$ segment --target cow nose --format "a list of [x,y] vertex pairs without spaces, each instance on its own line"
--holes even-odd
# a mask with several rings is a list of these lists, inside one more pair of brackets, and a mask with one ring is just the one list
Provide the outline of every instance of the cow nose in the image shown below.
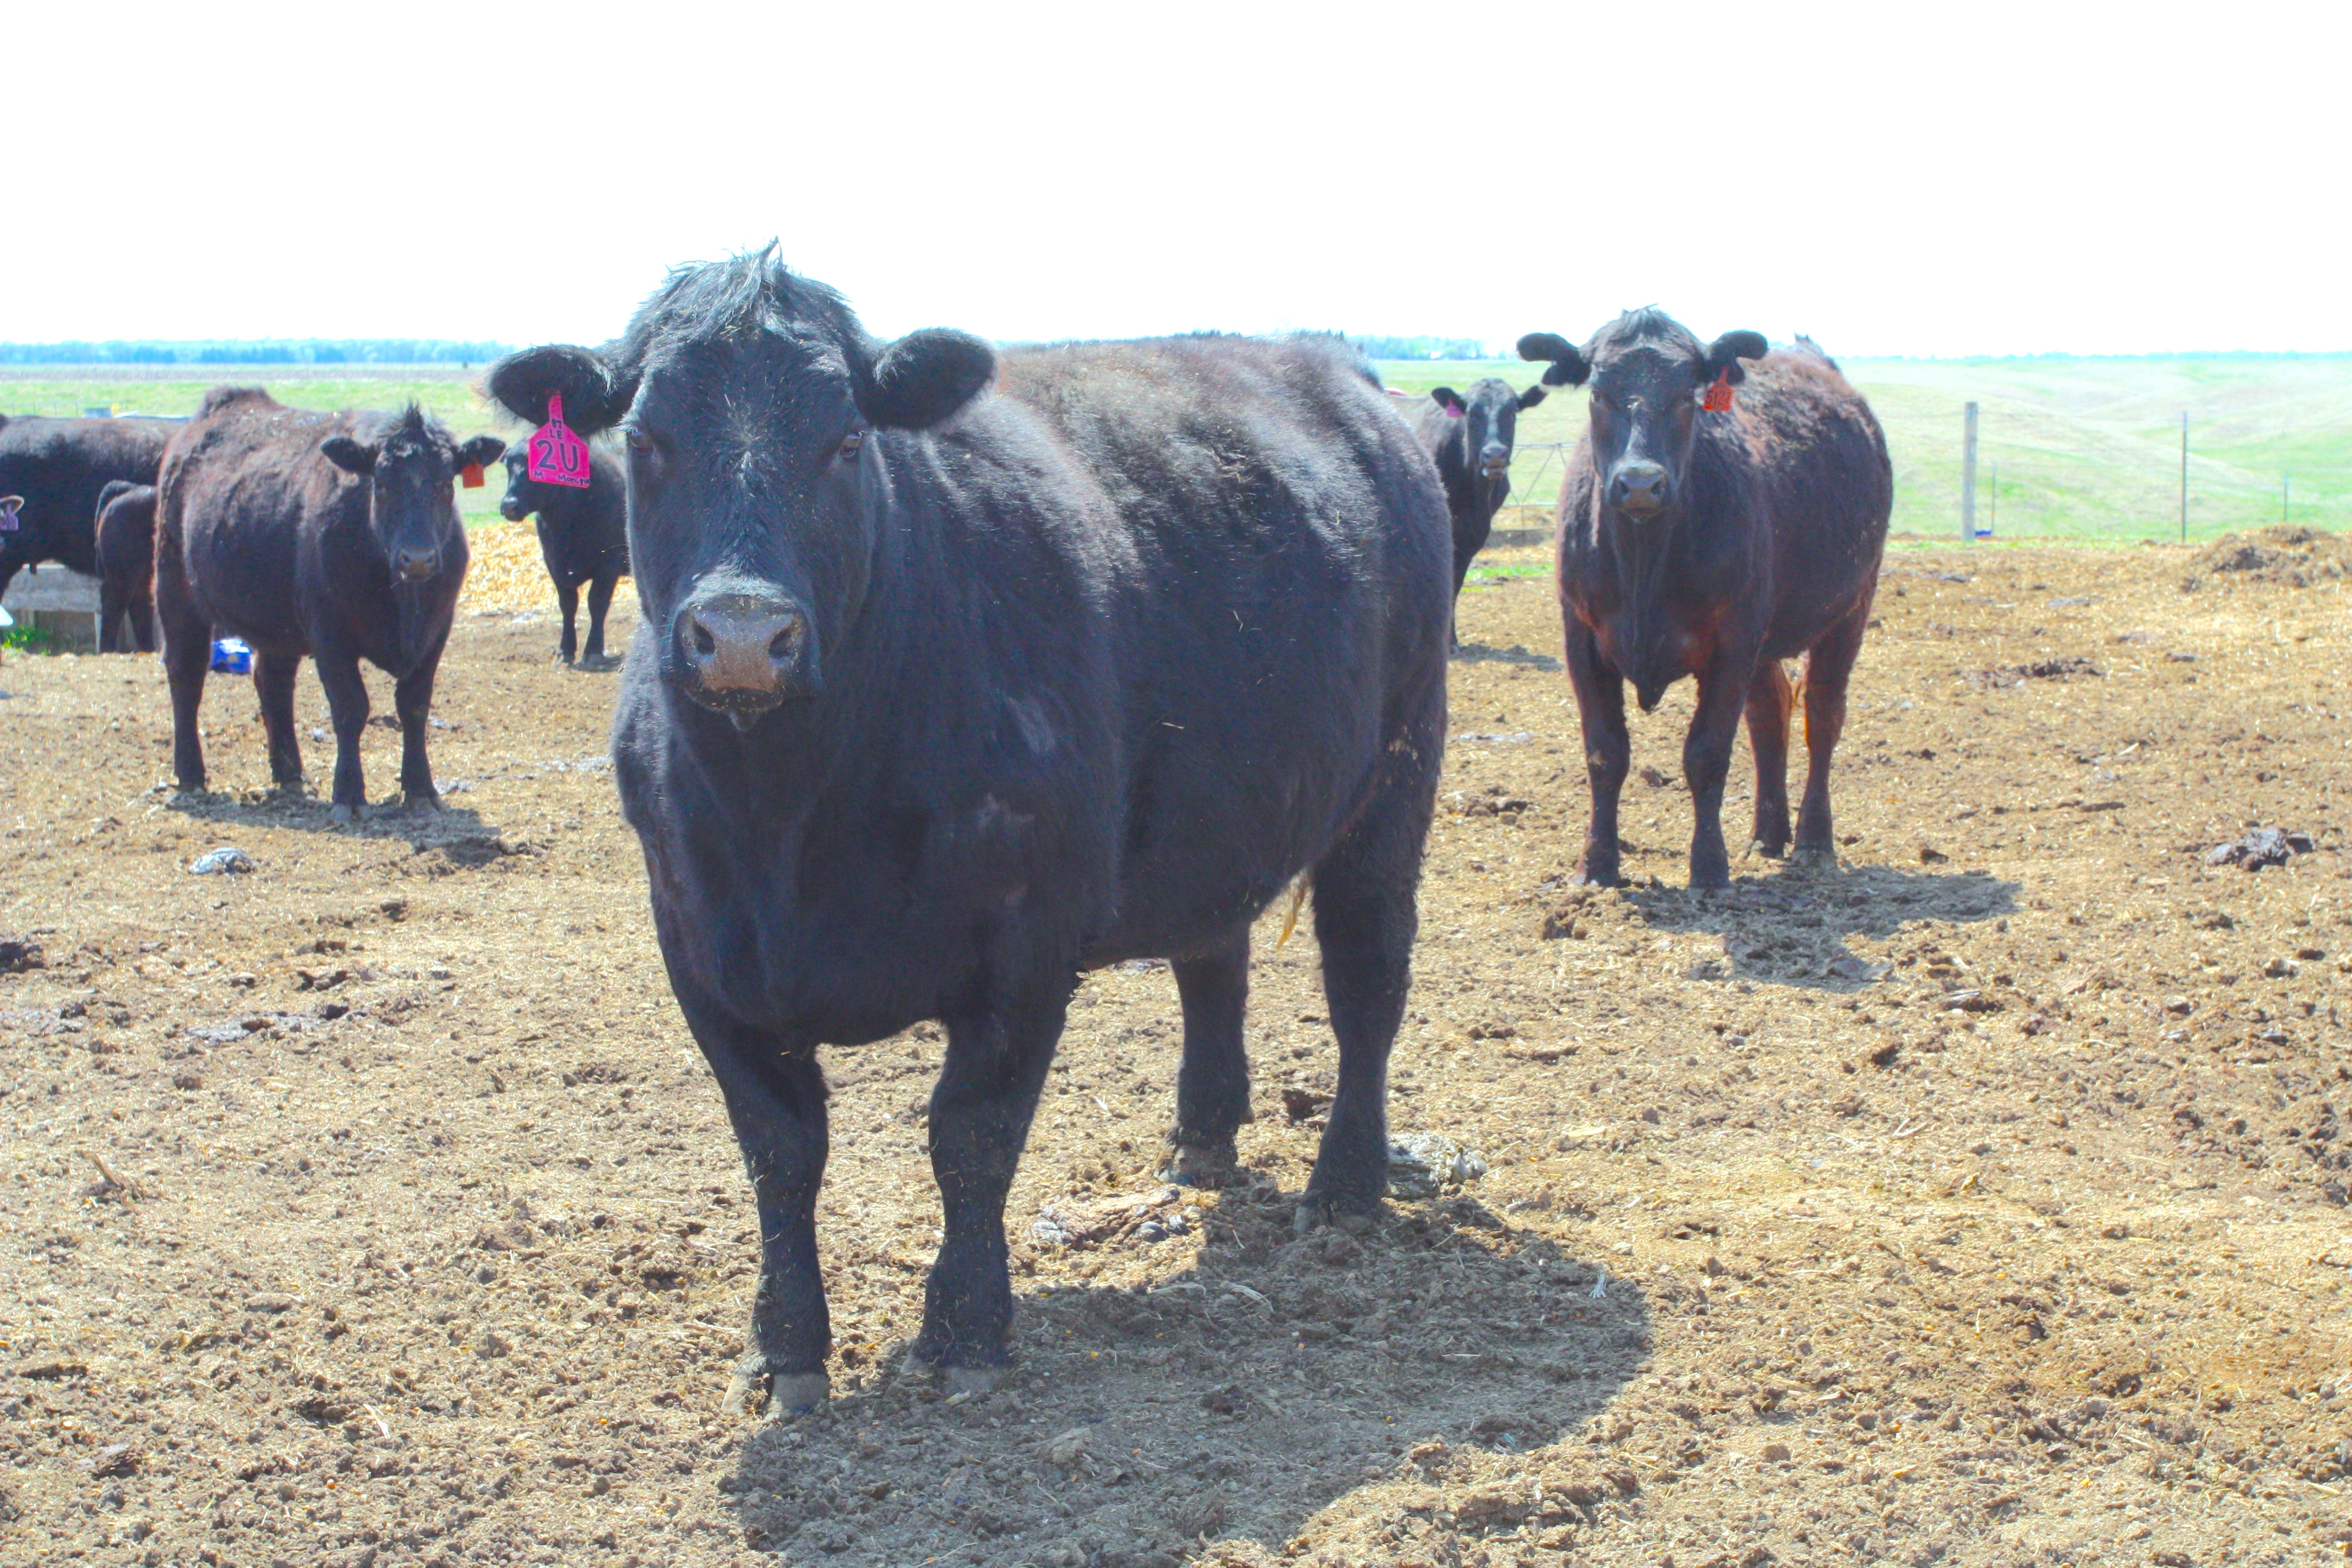
[[394,563],[397,574],[403,582],[415,583],[424,581],[434,574],[437,565],[436,551],[404,545],[395,552]]
[[1664,510],[1670,500],[1671,485],[1664,467],[1651,462],[1628,462],[1618,467],[1611,484],[1611,504],[1629,515],[1644,518],[1654,516]]
[[803,660],[808,637],[808,619],[802,610],[780,597],[756,594],[724,593],[692,600],[678,612],[678,648],[698,690],[732,703],[765,707],[783,697]]
[[1482,450],[1482,459],[1485,467],[1492,471],[1507,466],[1509,458],[1508,447],[1497,443],[1489,443]]

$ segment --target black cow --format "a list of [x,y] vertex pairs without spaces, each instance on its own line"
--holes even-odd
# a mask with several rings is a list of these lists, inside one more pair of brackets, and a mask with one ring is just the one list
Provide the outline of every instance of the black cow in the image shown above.
[[1630,679],[1644,712],[1682,676],[1696,676],[1699,697],[1682,757],[1696,815],[1689,860],[1693,888],[1726,887],[1729,867],[1719,818],[1725,777],[1743,708],[1759,771],[1751,852],[1779,857],[1790,844],[1785,773],[1791,690],[1780,661],[1807,653],[1804,693],[1810,767],[1795,838],[1801,859],[1834,860],[1828,773],[1844,718],[1846,685],[1867,624],[1892,503],[1892,472],[1882,431],[1865,401],[1810,341],[1774,353],[1759,333],[1735,331],[1706,345],[1662,310],[1622,314],[1579,351],[1553,333],[1531,333],[1517,343],[1523,358],[1553,361],[1546,384],[1591,386],[1590,430],[1570,462],[1559,505],[1558,581],[1571,676],[1584,736],[1593,807],[1580,879],[1607,885],[1619,879],[1617,801],[1631,760],[1622,683]]
[[20,495],[23,503],[11,519],[0,519],[0,595],[4,595],[19,568],[51,560],[86,574],[97,574],[94,523],[100,492],[113,479],[142,485],[154,484],[163,449],[181,422],[153,418],[60,418],[0,416],[0,494]]
[[1547,391],[1540,384],[1519,393],[1500,378],[1486,377],[1473,383],[1466,396],[1445,385],[1433,389],[1416,423],[1416,434],[1436,463],[1446,496],[1453,526],[1454,592],[1457,599],[1471,563],[1489,538],[1493,518],[1510,492],[1509,468],[1515,445],[1517,413],[1543,402]]
[[101,586],[100,652],[153,652],[156,645],[152,575],[152,542],[156,487],[112,480],[100,492],[95,527],[97,562]]
[[173,443],[160,475],[154,580],[173,707],[175,770],[181,789],[200,792],[207,780],[196,720],[215,636],[234,633],[256,650],[253,671],[277,785],[299,792],[303,781],[293,710],[293,683],[302,657],[315,658],[339,743],[331,802],[336,821],[353,821],[365,802],[359,747],[370,704],[358,663],[362,657],[393,675],[404,738],[402,787],[411,807],[438,806],[425,740],[434,681],[469,555],[453,495],[456,478],[466,466],[497,460],[505,443],[486,435],[460,443],[413,404],[398,414],[288,410],[257,388],[218,387],[206,394],[195,416]]
[[914,1352],[959,1386],[987,1385],[1010,1355],[1004,1198],[1081,971],[1143,954],[1171,958],[1186,1025],[1172,1141],[1179,1173],[1217,1173],[1249,1110],[1243,1036],[1250,921],[1298,875],[1310,877],[1340,1079],[1299,1223],[1373,1211],[1386,1183],[1385,1065],[1406,997],[1418,873],[1444,743],[1449,542],[1436,476],[1363,364],[1334,338],[1270,342],[1217,336],[993,352],[964,333],[929,329],[886,344],[870,338],[839,296],[760,255],[676,272],[612,346],[525,350],[492,369],[492,395],[529,420],[558,392],[574,428],[625,435],[631,553],[646,628],[628,651],[614,732],[618,789],[646,857],[656,931],[675,994],[721,1087],[758,1201],[764,1250],[739,1397],[798,1409],[824,1397],[830,1330],[813,1219],[828,1141],[818,1046],[865,1044],[937,1017],[950,1040],[928,1135],[946,1226]]
[[629,562],[625,523],[625,479],[617,464],[602,451],[591,450],[591,484],[584,489],[530,479],[526,448],[518,446],[504,456],[509,485],[499,503],[500,516],[513,522],[535,513],[543,562],[556,588],[562,615],[560,657],[566,665],[573,662],[576,648],[575,626],[581,584],[587,583],[590,627],[582,663],[592,668],[604,664],[605,617],[619,578],[628,574]]

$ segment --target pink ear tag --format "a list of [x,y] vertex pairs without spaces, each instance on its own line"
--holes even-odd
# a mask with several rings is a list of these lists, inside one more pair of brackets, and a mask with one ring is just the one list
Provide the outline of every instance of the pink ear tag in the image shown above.
[[1465,409],[1460,405],[1449,405],[1445,409],[1445,413],[1448,417],[1458,419],[1465,416]]
[[588,447],[563,422],[561,395],[550,395],[547,422],[532,433],[527,444],[527,476],[533,480],[582,489],[590,487]]

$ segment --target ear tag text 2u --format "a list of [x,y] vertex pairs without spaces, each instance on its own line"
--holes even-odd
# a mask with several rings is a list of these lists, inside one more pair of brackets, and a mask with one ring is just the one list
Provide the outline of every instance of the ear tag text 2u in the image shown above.
[[460,470],[460,479],[464,488],[472,489],[482,488],[485,482],[484,469],[481,464],[470,462]]
[[1734,405],[1734,394],[1728,376],[1728,367],[1718,372],[1718,377],[1706,390],[1701,405],[1704,410],[1717,413],[1731,411]]
[[588,489],[590,469],[587,445],[563,423],[561,395],[549,395],[547,422],[532,433],[527,447],[527,473],[530,479],[572,488]]

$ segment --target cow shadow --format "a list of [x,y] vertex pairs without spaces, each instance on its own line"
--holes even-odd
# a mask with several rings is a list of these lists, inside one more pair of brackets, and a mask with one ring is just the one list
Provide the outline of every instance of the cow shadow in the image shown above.
[[1464,663],[1500,663],[1548,672],[1559,672],[1566,668],[1559,658],[1532,651],[1519,644],[1499,648],[1480,643],[1464,643],[1452,647],[1451,657],[1454,661]]
[[[976,1398],[943,1400],[929,1373],[905,1364],[902,1345],[845,1348],[866,1373],[835,1368],[835,1398],[824,1413],[757,1428],[738,1449],[734,1472],[721,1480],[749,1546],[799,1561],[883,1565],[955,1562],[1158,1568],[1191,1560],[1205,1542],[1249,1542],[1275,1559],[1309,1520],[1336,1504],[1399,1519],[1402,1501],[1349,1493],[1445,1478],[1467,1449],[1497,1455],[1584,1447],[1580,1429],[1636,1373],[1651,1345],[1652,1305],[1643,1291],[1465,1198],[1412,1206],[1359,1237],[1333,1230],[1293,1239],[1288,1222],[1295,1195],[1257,1202],[1230,1194],[1207,1222],[1211,1242],[1237,1241],[1135,1286],[1060,1285],[1024,1292],[1016,1322],[1017,1367],[1003,1389]],[[1550,1498],[1509,1521],[1577,1519],[1575,1503]],[[1512,1496],[1539,1497],[1524,1478]]]
[[1708,931],[1723,938],[1723,956],[1700,961],[1685,976],[1698,981],[1732,979],[1840,992],[1857,992],[1884,978],[1889,967],[1851,952],[1849,938],[1886,939],[1910,922],[1927,919],[1968,925],[2015,913],[2020,885],[1979,871],[1938,872],[1861,864],[1832,869],[1790,866],[1768,873],[1738,877],[1729,889],[1708,892],[1657,887],[1629,890],[1626,900],[1648,925],[1664,931]]
[[[462,863],[480,848],[501,844],[501,830],[468,806],[451,803],[446,794],[441,809],[410,809],[393,800],[368,805],[353,823],[335,822],[330,798],[311,793],[258,789],[236,793],[215,791],[173,794],[166,807],[191,821],[206,823],[217,829],[251,826],[368,838],[405,840],[418,853],[440,849]],[[512,852],[501,847],[495,854]]]

